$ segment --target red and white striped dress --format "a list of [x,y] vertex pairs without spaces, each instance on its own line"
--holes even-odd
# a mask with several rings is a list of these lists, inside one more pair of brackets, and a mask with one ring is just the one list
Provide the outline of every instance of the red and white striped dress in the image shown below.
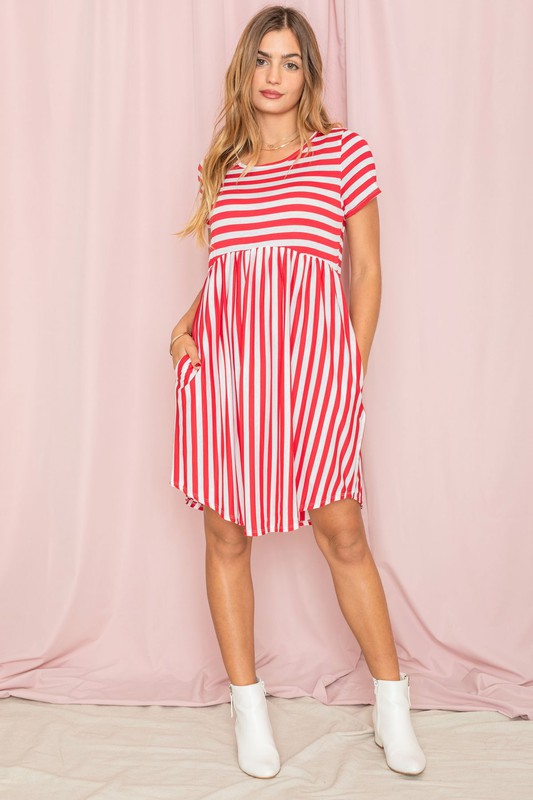
[[[297,162],[296,153],[272,163],[253,167],[243,178],[244,163],[238,162],[228,170],[209,219],[211,246],[207,273],[191,330],[202,364],[196,371],[187,353],[176,364],[176,419],[170,484],[185,493],[185,503],[201,511],[205,503],[225,519],[241,525],[246,536],[293,531],[312,522],[307,511],[350,496],[363,505],[361,449],[365,420],[362,392],[364,378],[360,353],[341,281],[341,265],[346,219],[379,194],[374,159],[368,143],[360,134],[342,127],[325,134],[316,131]],[[200,184],[202,164],[197,165]]]

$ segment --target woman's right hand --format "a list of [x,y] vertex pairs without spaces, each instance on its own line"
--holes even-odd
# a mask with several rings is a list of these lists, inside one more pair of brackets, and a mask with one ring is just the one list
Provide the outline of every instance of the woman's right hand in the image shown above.
[[174,343],[172,349],[173,367],[174,371],[178,362],[187,352],[190,357],[194,367],[201,366],[201,363],[196,344],[191,334],[187,333],[179,337]]

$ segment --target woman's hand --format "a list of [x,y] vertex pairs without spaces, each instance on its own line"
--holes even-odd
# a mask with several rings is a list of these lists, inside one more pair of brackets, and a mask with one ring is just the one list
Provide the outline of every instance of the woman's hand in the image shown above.
[[187,333],[178,338],[174,343],[172,349],[173,367],[174,371],[178,362],[186,353],[190,356],[192,362],[195,367],[201,365],[197,347],[195,342],[191,334]]

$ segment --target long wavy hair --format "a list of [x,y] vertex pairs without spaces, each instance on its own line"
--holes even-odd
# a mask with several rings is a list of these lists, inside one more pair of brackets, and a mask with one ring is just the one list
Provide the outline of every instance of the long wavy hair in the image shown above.
[[206,245],[205,227],[228,169],[238,160],[243,149],[250,155],[243,175],[256,164],[260,156],[261,138],[260,131],[251,97],[251,84],[256,67],[257,53],[262,39],[268,32],[289,29],[293,32],[301,48],[304,79],[304,86],[298,106],[297,123],[300,146],[296,160],[300,158],[304,144],[311,150],[310,136],[316,131],[326,133],[343,123],[330,121],[322,101],[324,88],[320,50],[313,30],[303,14],[294,8],[273,4],[261,10],[248,23],[242,33],[230,64],[226,72],[223,106],[217,118],[211,142],[202,163],[201,180],[195,200],[200,195],[201,202],[184,228],[174,234],[181,238],[193,233],[199,245]]

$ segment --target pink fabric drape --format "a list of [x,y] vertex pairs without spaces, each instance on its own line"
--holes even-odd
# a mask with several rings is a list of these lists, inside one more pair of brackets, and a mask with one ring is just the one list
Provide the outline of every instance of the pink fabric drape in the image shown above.
[[[0,695],[66,703],[204,705],[228,701],[227,680],[209,613],[205,589],[203,517],[169,483],[174,407],[174,375],[168,350],[169,332],[203,285],[208,252],[172,236],[189,215],[197,188],[196,167],[205,152],[220,104],[223,75],[244,24],[262,2],[90,2],[3,1],[0,5],[0,160],[1,260],[0,329],[2,349],[1,428]],[[530,240],[532,115],[529,94],[533,5],[515,1],[428,4],[422,0],[311,1],[298,3],[317,32],[324,58],[329,114],[367,137],[375,156],[380,187],[383,299],[365,383],[364,513],[369,541],[386,590],[401,666],[410,675],[412,706],[420,709],[493,710],[530,719],[533,709],[531,418],[532,269]],[[329,570],[308,527],[291,534],[272,534],[253,543],[257,668],[272,694],[284,697],[310,695],[326,703],[373,703],[370,674],[336,601]]]

